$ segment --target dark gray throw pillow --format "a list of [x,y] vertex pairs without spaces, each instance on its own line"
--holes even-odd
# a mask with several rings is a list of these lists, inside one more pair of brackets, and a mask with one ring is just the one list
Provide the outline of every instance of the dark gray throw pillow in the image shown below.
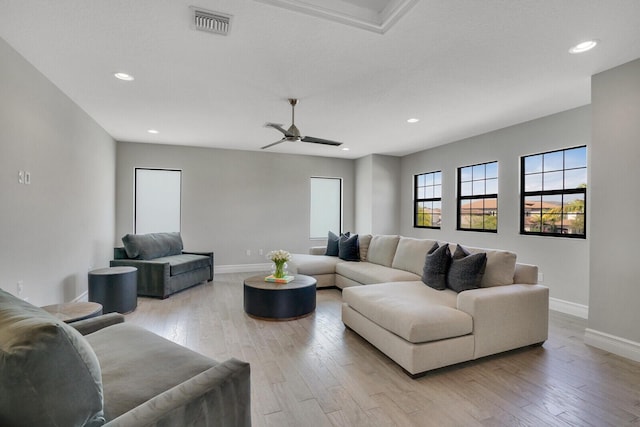
[[446,289],[447,272],[451,263],[451,255],[448,243],[440,246],[436,242],[426,255],[425,262],[423,269],[422,281],[430,287],[438,290],[442,290]]
[[337,257],[339,254],[339,236],[334,233],[330,231],[328,233],[327,245],[326,248],[325,255],[329,256],[333,256]]
[[345,234],[340,236],[339,241],[339,258],[346,261],[360,262],[359,239],[357,234],[349,235],[349,236]]
[[166,233],[153,233],[136,235],[132,234],[125,235],[122,239],[128,258],[137,259],[149,260],[161,257],[181,254],[183,249],[183,243],[179,232],[168,232]]
[[481,253],[471,254],[458,244],[453,255],[447,276],[447,287],[457,292],[461,292],[467,290],[479,288],[485,271],[487,259],[485,253]]

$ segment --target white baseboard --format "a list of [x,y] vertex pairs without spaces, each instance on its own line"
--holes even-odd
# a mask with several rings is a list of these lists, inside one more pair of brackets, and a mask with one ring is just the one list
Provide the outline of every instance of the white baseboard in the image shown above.
[[585,344],[598,348],[635,361],[640,363],[640,343],[588,328],[585,331],[584,340]]
[[255,272],[270,271],[272,264],[270,263],[263,263],[259,264],[251,264],[229,265],[222,265],[214,267],[214,273],[234,273],[251,272]]
[[88,291],[85,291],[79,295],[72,300],[71,302],[87,302],[88,300]]
[[589,308],[588,306],[554,298],[549,298],[549,309],[555,311],[571,315],[585,319],[588,319],[588,312]]

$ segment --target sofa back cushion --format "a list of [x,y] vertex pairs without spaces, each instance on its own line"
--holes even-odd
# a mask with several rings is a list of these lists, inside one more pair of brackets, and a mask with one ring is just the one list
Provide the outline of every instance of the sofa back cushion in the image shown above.
[[105,421],[103,415],[103,394],[100,367],[96,355],[83,336],[74,329],[43,310],[0,290],[0,424],[22,426],[101,426]]
[[131,234],[125,235],[122,239],[128,257],[134,259],[148,260],[161,257],[181,254],[183,249],[183,244],[180,233],[176,232],[168,233]]
[[391,267],[397,269],[408,271],[418,275],[422,276],[425,263],[426,254],[438,243],[434,240],[409,238],[410,237],[400,237],[397,246]]
[[374,235],[372,238],[367,251],[367,261],[376,264],[382,265],[388,267],[392,266],[393,261],[398,243],[401,237],[397,235]]
[[[481,253],[486,253],[487,257],[486,269],[481,283],[481,287],[489,287],[507,285],[513,284],[516,267],[517,254],[509,251],[467,247],[463,247],[472,254]],[[453,254],[455,250],[455,245],[450,245]]]
[[368,249],[372,238],[372,234],[361,234],[359,235],[359,239],[360,255],[361,261],[367,261]]

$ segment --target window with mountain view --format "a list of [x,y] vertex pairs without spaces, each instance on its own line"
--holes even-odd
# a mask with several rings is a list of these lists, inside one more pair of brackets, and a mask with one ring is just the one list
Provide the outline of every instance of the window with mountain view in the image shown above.
[[442,179],[441,171],[434,171],[436,172],[425,173],[414,176],[414,227],[419,228],[434,228],[439,229],[441,226],[441,207]]
[[457,229],[468,231],[497,232],[498,204],[498,161],[491,162],[458,168],[458,214]]
[[521,157],[521,234],[565,237],[586,238],[586,228],[587,151],[586,146],[570,148]]

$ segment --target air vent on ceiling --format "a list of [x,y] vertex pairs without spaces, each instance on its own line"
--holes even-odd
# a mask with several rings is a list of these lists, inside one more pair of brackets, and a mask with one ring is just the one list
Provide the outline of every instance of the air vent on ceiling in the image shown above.
[[190,7],[193,11],[193,22],[195,29],[223,35],[227,35],[230,29],[231,16],[222,13],[209,11],[194,7]]

